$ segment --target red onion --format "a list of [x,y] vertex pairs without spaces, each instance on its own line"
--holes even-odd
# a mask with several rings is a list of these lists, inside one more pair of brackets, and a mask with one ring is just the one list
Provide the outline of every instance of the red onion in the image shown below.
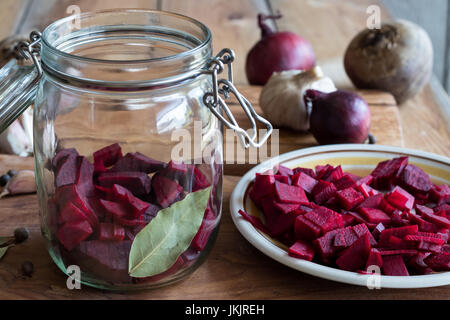
[[310,130],[313,135],[320,144],[357,143],[362,143],[368,138],[371,120],[370,110],[365,100],[357,94],[352,92],[340,90],[329,93],[325,93],[315,90],[308,90],[305,95],[305,100],[312,102],[312,110],[310,120]]
[[261,30],[261,40],[254,45],[247,55],[246,66],[246,72],[249,83],[255,85],[265,85],[273,72],[277,72],[289,70],[310,70],[315,64],[315,55],[312,46],[308,41],[296,34],[291,32],[276,32],[266,24],[266,19],[278,19],[282,17],[281,15],[268,15],[258,14],[258,24]]

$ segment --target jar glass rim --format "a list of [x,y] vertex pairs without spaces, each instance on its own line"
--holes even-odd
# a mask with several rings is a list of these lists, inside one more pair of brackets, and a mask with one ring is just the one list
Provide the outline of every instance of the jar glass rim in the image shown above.
[[158,14],[182,20],[197,26],[204,32],[204,38],[201,43],[194,47],[183,52],[168,56],[145,59],[127,60],[116,60],[102,59],[80,56],[63,51],[59,49],[49,41],[48,37],[51,32],[63,25],[71,23],[76,18],[72,15],[58,20],[47,26],[42,33],[42,41],[47,50],[64,57],[72,59],[76,59],[88,63],[115,63],[119,64],[142,63],[164,61],[182,58],[196,53],[201,51],[210,44],[212,36],[210,29],[201,22],[193,18],[180,14],[168,11],[145,9],[110,9],[106,10],[81,13],[80,12],[79,19],[84,19],[104,15],[119,13],[124,13]]

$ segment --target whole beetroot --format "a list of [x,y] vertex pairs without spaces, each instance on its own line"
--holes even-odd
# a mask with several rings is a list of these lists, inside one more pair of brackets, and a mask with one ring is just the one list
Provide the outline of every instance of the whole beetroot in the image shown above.
[[249,83],[253,85],[265,85],[271,76],[273,72],[279,72],[289,70],[310,70],[315,64],[315,55],[311,44],[306,40],[300,36],[292,32],[276,32],[269,27],[266,22],[267,19],[278,19],[282,17],[281,15],[268,15],[258,14],[258,23],[261,30],[261,40],[257,42],[249,52],[246,61],[246,73]]
[[320,144],[360,143],[363,143],[368,137],[370,128],[371,118],[369,107],[365,100],[357,94],[353,92],[340,90],[329,93],[325,93],[314,90],[307,90],[305,99],[311,102],[312,108],[310,123],[310,130],[313,135]]

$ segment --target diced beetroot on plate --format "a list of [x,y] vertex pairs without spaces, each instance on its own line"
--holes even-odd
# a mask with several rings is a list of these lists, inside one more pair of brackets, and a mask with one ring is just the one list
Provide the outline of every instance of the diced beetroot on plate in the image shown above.
[[77,155],[72,153],[60,160],[60,162],[55,174],[55,186],[58,188],[67,185],[74,184],[76,180],[77,174]]
[[98,185],[105,187],[111,187],[115,184],[121,185],[132,192],[135,196],[145,195],[149,193],[151,189],[151,181],[148,175],[142,172],[103,172],[98,175]]
[[97,163],[103,163],[104,166],[108,167],[114,165],[122,156],[122,151],[119,143],[115,143],[113,144],[105,147],[93,153],[94,162]]
[[343,221],[344,223],[344,227],[350,226],[354,224],[356,220],[355,219],[352,215],[346,214],[342,214]]
[[293,203],[302,204],[309,203],[309,201],[305,194],[304,190],[302,188],[290,185],[276,181],[275,184],[275,193],[276,195],[278,200],[283,203]]
[[325,207],[319,207],[305,214],[304,217],[315,224],[315,225],[319,226],[323,234],[327,233],[329,231],[336,229],[343,228],[344,226],[342,216],[338,213]]
[[316,179],[319,180],[326,180],[334,169],[334,167],[328,164],[324,166],[319,165],[315,167]]
[[381,232],[380,237],[379,245],[380,247],[384,247],[388,245],[389,238],[392,236],[395,236],[401,239],[408,235],[413,235],[417,234],[418,230],[418,226],[416,225],[409,225],[411,226],[406,226],[395,228],[386,229]]
[[308,243],[304,241],[298,240],[288,249],[288,254],[291,256],[305,260],[310,261],[314,258],[315,253],[315,249]]
[[377,166],[371,173],[374,179],[371,184],[377,189],[390,189],[391,186],[395,179],[399,177],[401,173],[408,163],[408,157],[400,157],[380,162]]
[[383,272],[385,275],[392,276],[409,276],[409,273],[404,262],[403,258],[399,255],[384,255],[382,256],[383,264]]
[[300,187],[304,190],[310,194],[311,194],[318,181],[305,173],[301,172],[298,172],[292,176],[292,185],[295,186]]
[[449,253],[450,253],[450,244],[445,244],[442,248],[442,252]]
[[431,255],[424,260],[425,263],[434,270],[437,271],[450,271],[450,254],[445,252],[437,254],[435,254]]
[[373,230],[372,232],[372,236],[377,240],[378,240],[380,235],[383,230],[385,230],[385,225],[384,227],[383,223],[379,223]]
[[417,235],[408,235],[403,238],[408,241],[417,242],[424,241],[436,244],[442,246],[445,242],[442,238],[438,237],[429,236],[421,235]]
[[380,195],[382,194],[378,191],[372,188],[366,184],[364,183],[363,183],[356,187],[356,188],[358,191],[362,193],[365,198],[368,198],[376,195]]
[[430,198],[438,204],[436,205],[449,204],[450,204],[450,186],[444,184],[439,186],[434,184],[430,191]]
[[341,205],[343,209],[348,210],[350,210],[354,208],[360,204],[364,199],[363,195],[356,191],[354,188],[350,187],[336,192],[336,197],[337,203]]
[[445,217],[440,216],[433,213],[422,212],[422,218],[432,223],[441,228],[450,229],[450,220]]
[[412,243],[404,239],[401,239],[395,236],[390,236],[388,242],[388,244],[389,248],[394,249],[413,249],[417,247]]
[[368,259],[371,248],[369,241],[369,234],[366,234],[354,242],[351,246],[344,250],[336,261],[336,263],[341,269],[349,271],[354,271],[364,269],[365,266]]
[[440,228],[434,224],[423,219],[419,216],[410,212],[407,212],[408,217],[411,223],[417,224],[419,228],[420,231],[427,232],[435,233],[440,231]]
[[428,257],[431,253],[427,252],[418,252],[418,253],[410,258],[407,262],[408,266],[409,266],[417,271],[421,272],[422,273],[427,268],[428,268],[427,264],[424,261],[424,259]]
[[85,221],[80,221],[68,222],[58,228],[57,233],[57,237],[61,244],[69,251],[73,250],[77,246],[84,240],[88,238],[93,232],[92,228],[88,221],[84,220]]
[[293,170],[289,168],[282,165],[277,165],[279,166],[276,166],[278,176],[279,175],[281,175],[289,177],[290,176],[294,174]]
[[341,190],[343,190],[347,188],[351,188],[356,187],[356,183],[355,182],[350,175],[346,173],[344,176],[337,180],[333,182],[333,183],[338,191]]
[[383,195],[382,194],[378,194],[376,195],[367,197],[364,201],[360,203],[358,207],[361,208],[380,208],[380,205],[383,199]]
[[406,258],[410,258],[410,257],[415,255],[420,251],[413,249],[379,249],[382,256],[393,255],[400,255]]
[[448,234],[440,233],[422,232],[420,230],[417,234],[417,236],[427,237],[441,239],[446,243],[448,239]]
[[258,172],[255,177],[255,180],[251,190],[250,189],[249,195],[252,200],[256,205],[261,206],[260,202],[263,197],[273,194],[274,190],[274,187],[275,179],[273,175],[259,174]]
[[359,238],[367,234],[368,234],[369,242],[371,246],[376,246],[377,244],[377,242],[370,232],[366,224],[359,224],[352,227],[353,230]]
[[284,203],[275,202],[274,205],[278,210],[284,214],[287,214],[292,212],[300,208],[300,204],[296,204]]
[[201,225],[197,233],[192,241],[192,245],[196,250],[201,251],[203,250],[208,242],[210,236],[214,229],[216,225],[216,220],[213,212],[208,208],[205,211],[205,215]]
[[415,206],[417,213],[420,213],[418,214],[423,215],[424,213],[433,214],[434,214],[434,213],[433,209],[430,208],[425,206],[416,204]]
[[447,218],[450,214],[450,205],[446,203],[442,204],[437,206],[433,208],[434,213],[440,212],[444,211],[446,217],[447,215]]
[[422,251],[429,252],[438,253],[442,251],[442,249],[443,245],[440,245],[433,242],[425,241],[420,241],[417,246],[417,249]]
[[347,227],[342,229],[338,229],[338,231],[334,239],[333,246],[339,249],[343,249],[348,247],[352,245],[358,238],[357,234],[355,232],[352,227]]
[[315,202],[320,205],[324,203],[335,195],[336,191],[337,191],[335,186],[331,182],[323,181],[325,180],[320,180],[313,189],[312,194],[313,197]]
[[75,182],[77,186],[80,193],[87,197],[95,196],[96,194],[93,178],[94,172],[94,167],[86,158],[82,156],[77,156],[77,171],[76,178]]
[[386,195],[386,200],[393,206],[401,210],[410,210],[413,208],[415,200],[413,196],[399,186],[396,186],[390,193]]
[[362,207],[364,208],[359,208],[359,213],[368,221],[376,224],[381,223],[386,224],[390,222],[391,218],[382,211],[378,209],[374,208],[366,208]]
[[58,220],[58,224],[63,224],[67,222],[86,221],[87,221],[87,218],[83,211],[76,207],[71,201],[64,206],[62,208],[59,212]]
[[152,179],[152,187],[159,205],[163,208],[167,208],[174,202],[175,202],[178,197],[183,191],[183,189],[177,182],[160,175],[155,175]]
[[381,254],[376,248],[372,248],[369,253],[369,255],[364,270],[366,270],[367,271],[370,267],[370,269],[374,267],[375,266],[379,268],[380,268],[383,266],[383,262]]
[[238,212],[243,218],[249,222],[257,229],[267,234],[269,234],[269,230],[267,228],[259,218],[248,214],[248,213],[241,209]]
[[296,238],[297,240],[301,239],[306,240],[313,240],[319,237],[321,233],[321,231],[320,227],[315,224],[301,215],[296,217],[294,226]]
[[359,186],[360,186],[364,184],[368,186],[372,183],[373,179],[374,179],[372,175],[368,175],[366,176],[361,178],[356,181],[356,185]]
[[429,175],[420,168],[412,164],[408,164],[401,173],[399,182],[405,189],[411,192],[416,193],[425,193],[429,192],[432,186]]
[[325,179],[324,176],[322,179],[330,182],[334,182],[342,178],[343,177],[343,173],[342,169],[340,165],[336,166]]
[[333,230],[326,233],[321,237],[313,241],[313,244],[319,253],[322,259],[325,263],[327,263],[331,262],[331,258],[335,256],[338,250],[337,248],[333,246],[334,240],[335,237],[338,232],[338,230]]
[[167,165],[166,163],[161,161],[155,160],[144,155],[138,152],[134,153],[128,153],[123,157],[119,159],[115,164],[109,171],[114,172],[142,172],[147,174],[155,172],[164,169]]
[[290,183],[290,178],[288,176],[278,175],[274,175],[275,180],[282,183],[287,184],[289,185]]
[[378,208],[389,215],[395,214],[394,213],[397,209],[390,205],[388,201],[387,201],[383,198],[380,203]]
[[316,177],[315,173],[313,169],[307,168],[298,167],[293,169],[293,175],[295,175],[301,172],[302,172],[306,174],[315,179]]

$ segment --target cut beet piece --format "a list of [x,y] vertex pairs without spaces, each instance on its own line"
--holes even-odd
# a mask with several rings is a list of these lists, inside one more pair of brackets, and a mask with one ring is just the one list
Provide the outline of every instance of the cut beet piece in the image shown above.
[[443,252],[443,253],[431,255],[424,260],[425,263],[434,270],[437,271],[450,271],[450,254],[445,252]]
[[98,184],[103,187],[111,187],[115,184],[120,185],[131,191],[134,195],[138,196],[145,195],[149,193],[151,189],[151,181],[148,175],[142,172],[103,172],[98,175]]
[[158,213],[161,209],[160,207],[154,204],[149,203],[148,202],[149,206],[146,210],[143,217],[144,219],[144,220],[147,224],[151,222],[152,219],[156,217]]
[[364,184],[368,186],[372,183],[373,179],[374,179],[372,175],[367,175],[369,176],[366,176],[357,180],[356,183],[357,186],[360,186]]
[[390,236],[395,236],[401,239],[408,235],[413,235],[417,234],[418,230],[418,226],[416,225],[410,225],[412,226],[407,226],[395,228],[386,229],[381,232],[380,237],[379,245],[380,247],[384,247],[388,245]]
[[379,249],[382,256],[395,255],[399,255],[409,259],[411,257],[417,254],[418,252],[418,250],[412,249]]
[[364,201],[360,203],[359,208],[376,208],[380,209],[380,205],[383,200],[383,196],[382,194],[378,194],[376,195],[367,197]]
[[152,179],[152,187],[159,205],[163,208],[169,207],[172,203],[176,201],[176,200],[183,191],[183,189],[177,182],[167,178],[159,175],[155,175]]
[[352,227],[347,227],[342,229],[338,229],[338,231],[334,239],[333,246],[339,249],[343,249],[348,247],[352,245],[358,238],[358,236],[355,232]]
[[275,184],[275,193],[277,197],[278,201],[282,202],[283,203],[289,203],[304,204],[309,203],[309,201],[305,194],[304,190],[302,188],[294,186],[291,186],[287,184],[276,181]]
[[414,204],[414,197],[406,191],[397,185],[390,193],[386,195],[386,200],[393,206],[401,210],[410,210],[413,208]]
[[148,157],[138,152],[134,153],[128,153],[123,157],[119,159],[115,164],[109,171],[114,172],[142,172],[147,174],[155,172],[163,169],[168,165],[164,162],[159,161]]
[[380,203],[378,208],[389,215],[395,214],[394,213],[397,209],[392,206],[383,198]]
[[334,169],[334,167],[328,164],[324,166],[319,165],[315,167],[316,179],[319,180],[326,180],[331,173]]
[[203,250],[208,242],[210,236],[214,229],[216,225],[216,220],[213,212],[208,208],[205,211],[205,213],[204,218],[200,227],[197,233],[192,241],[192,245],[196,250],[201,251]]
[[383,266],[383,262],[381,254],[377,249],[373,248],[372,248],[369,253],[369,255],[364,270],[366,270],[366,272],[369,268],[371,269],[375,267],[381,268]]
[[275,202],[274,205],[281,213],[286,214],[290,213],[300,208],[300,204],[297,204],[283,203]]
[[440,205],[439,205],[433,208],[434,213],[440,212],[444,211],[445,215],[445,216],[449,217],[450,215],[450,205],[445,203]]
[[373,237],[368,228],[366,224],[359,224],[352,227],[354,232],[355,232],[358,237],[359,238],[367,234],[369,239],[369,242],[371,246],[376,246],[377,244],[377,242]]
[[76,261],[82,271],[95,276],[113,282],[130,282],[131,280],[128,274],[128,259],[131,246],[131,241],[126,240],[119,242],[115,242],[96,240],[90,241],[83,241],[80,245],[76,253]]
[[301,172],[302,172],[315,179],[316,179],[316,177],[315,173],[313,169],[307,168],[298,167],[293,169],[293,175],[295,175]]
[[259,218],[250,215],[246,212],[243,210],[238,210],[239,214],[246,220],[252,224],[255,228],[267,234],[269,234],[269,230],[267,228]]
[[64,206],[62,208],[59,212],[58,220],[58,224],[63,224],[67,222],[87,221],[87,218],[83,211],[76,207],[71,201]]
[[371,248],[369,241],[369,234],[366,234],[354,242],[349,248],[345,249],[336,261],[336,263],[340,268],[344,270],[351,271],[362,270],[365,266],[368,259]]
[[333,169],[327,177],[322,177],[322,179],[330,182],[334,182],[342,178],[343,177],[343,173],[342,169],[340,165],[339,165]]
[[286,184],[290,185],[290,178],[288,176],[278,175],[274,175],[275,180],[280,182]]
[[345,175],[336,181],[333,182],[337,190],[343,190],[347,188],[351,188],[356,187],[356,184],[354,180],[347,174],[345,174]]
[[400,185],[407,190],[415,194],[418,193],[425,193],[429,192],[432,186],[429,175],[420,168],[412,164],[408,164],[404,169],[400,177]]
[[55,196],[57,200],[58,204],[61,208],[65,206],[71,202],[82,211],[83,211],[92,227],[95,228],[98,224],[98,218],[91,207],[87,198],[78,191],[78,187],[74,184],[68,185],[62,187],[56,188]]
[[321,237],[313,241],[313,244],[319,253],[322,259],[325,263],[329,263],[331,258],[335,256],[337,252],[337,248],[333,246],[334,240],[335,237],[338,232],[338,230],[333,230],[328,232]]
[[77,221],[73,222],[68,222],[58,228],[57,235],[58,239],[66,250],[70,251],[72,250],[91,235],[93,231],[88,221]]
[[441,238],[439,237],[433,237],[421,235],[408,235],[403,238],[406,240],[414,242],[418,242],[423,241],[432,243],[443,246],[442,245],[446,242]]
[[130,191],[120,185],[114,184],[112,188],[113,194],[124,203],[128,205],[132,210],[133,215],[130,215],[134,218],[138,218],[142,216],[146,211],[150,204],[141,200],[140,199],[135,197]]
[[375,239],[378,240],[380,235],[383,230],[385,230],[385,225],[384,227],[383,223],[378,223],[380,224],[376,224],[378,225],[373,229],[372,234]]
[[315,202],[320,205],[324,203],[334,196],[336,192],[337,191],[335,186],[331,182],[323,181],[325,180],[320,180],[313,189],[312,194],[313,197]]
[[372,208],[368,208],[362,207],[364,208],[359,208],[359,213],[368,221],[376,224],[381,223],[386,224],[390,222],[391,218],[382,211],[378,209]]
[[312,191],[316,185],[318,181],[317,180],[302,172],[298,172],[292,176],[292,185],[299,187],[300,187],[304,190],[309,193],[312,193]]
[[450,220],[445,217],[440,216],[433,213],[429,213],[424,211],[422,214],[422,218],[432,223],[441,228],[450,229]]
[[350,210],[354,208],[360,204],[364,199],[363,195],[361,194],[351,187],[336,192],[336,196],[337,202],[341,205],[343,209],[348,210]]
[[104,209],[115,218],[121,218],[125,219],[130,218],[132,214],[131,209],[127,208],[128,207],[123,204],[118,202],[114,202],[101,199],[100,198],[100,202]]
[[289,168],[282,165],[278,165],[276,168],[277,170],[277,174],[280,175],[286,176],[288,177],[294,174],[293,170]]
[[377,189],[390,189],[395,179],[398,178],[408,163],[408,157],[399,157],[393,159],[380,162],[370,175],[374,178],[371,184]]
[[295,220],[294,228],[295,230],[295,235],[297,240],[301,239],[306,240],[313,240],[319,237],[321,233],[321,228],[303,216],[297,216]]
[[442,245],[437,244],[433,242],[425,241],[420,241],[417,246],[417,249],[423,251],[427,252],[440,253],[442,250]]
[[74,184],[76,180],[77,174],[77,155],[72,153],[60,160],[60,162],[55,174],[55,186],[58,188],[67,185]]
[[411,223],[417,224],[420,231],[426,232],[430,232],[432,233],[440,231],[440,228],[438,227],[434,224],[423,219],[417,215],[410,212],[407,212],[408,219],[409,219]]
[[93,179],[94,171],[94,167],[86,158],[82,156],[77,156],[77,171],[76,178],[75,182],[80,193],[87,197],[91,197],[96,195],[96,193]]
[[273,186],[275,182],[275,179],[273,175],[259,174],[258,172],[255,177],[255,180],[251,190],[250,189],[249,195],[252,200],[257,206],[261,206],[260,202],[263,197],[273,194],[274,190]]
[[385,275],[392,276],[409,276],[409,274],[403,259],[400,255],[384,255],[382,256],[383,264],[383,272]]
[[420,252],[410,258],[407,262],[408,266],[409,266],[419,272],[423,273],[425,269],[429,268],[428,267],[424,261],[424,259],[428,257],[431,253],[424,252]]
[[344,226],[342,216],[338,213],[325,207],[319,207],[305,214],[304,217],[315,224],[315,225],[319,226],[323,234],[329,231],[336,229],[343,228]]
[[75,148],[68,148],[67,149],[63,149],[57,153],[53,159],[52,160],[52,166],[54,171],[57,171],[63,159],[70,155],[74,155],[77,156],[79,155]]
[[433,209],[430,208],[425,206],[416,204],[415,206],[417,213],[420,213],[418,214],[423,215],[424,213],[433,214],[434,214],[434,213]]
[[436,205],[449,204],[450,204],[450,186],[444,184],[439,186],[434,184],[430,191],[430,198],[438,204]]
[[294,245],[291,246],[288,250],[289,255],[298,258],[305,260],[310,261],[314,258],[315,252],[314,248],[308,243],[304,241],[296,241]]
[[294,224],[295,219],[297,215],[293,212],[287,213],[282,213],[275,205],[277,201],[271,195],[262,199],[262,204],[263,210],[265,217],[265,224],[268,229],[273,236],[277,236],[282,234],[291,229]]
[[121,241],[124,239],[125,235],[125,231],[123,227],[119,225],[111,223],[100,223],[99,228],[99,239],[103,241]]
[[401,239],[395,236],[390,236],[388,242],[388,244],[389,248],[394,249],[414,249],[418,246],[416,246],[412,243],[411,242],[404,239]]
[[105,147],[93,153],[94,163],[101,163],[106,167],[108,167],[114,165],[122,156],[122,152],[121,147],[119,143],[115,143],[113,144]]
[[194,167],[193,172],[192,192],[195,192],[199,190],[204,189],[210,186],[210,184],[207,179],[206,177],[198,168]]

